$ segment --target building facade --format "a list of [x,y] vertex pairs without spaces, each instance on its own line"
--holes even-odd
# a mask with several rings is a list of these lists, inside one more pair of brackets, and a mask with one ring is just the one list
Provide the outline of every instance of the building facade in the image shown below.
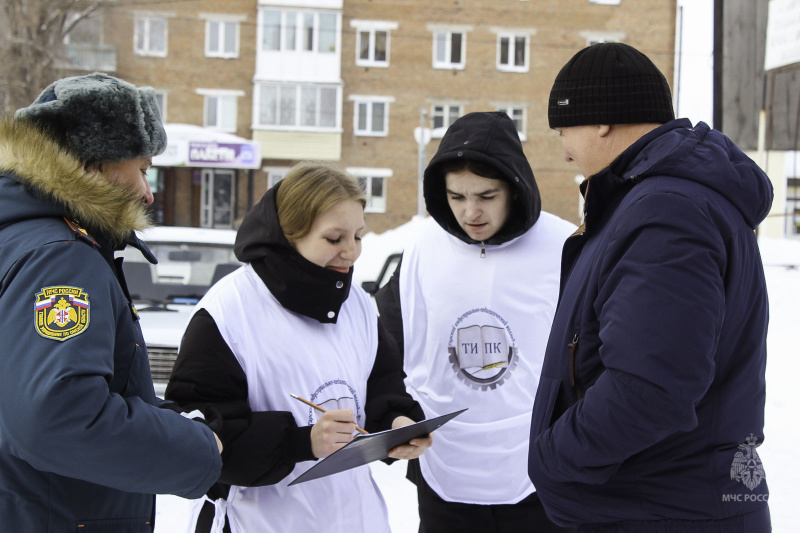
[[[575,166],[564,161],[558,138],[547,126],[547,103],[551,84],[561,66],[580,48],[599,41],[624,41],[646,52],[672,82],[676,16],[676,0],[225,0],[112,5],[103,12],[104,35],[116,50],[116,74],[138,85],[150,85],[158,91],[166,125],[190,125],[210,132],[205,140],[186,134],[205,158],[176,157],[176,146],[167,158],[156,159],[153,182],[158,192],[157,221],[167,225],[235,227],[249,207],[298,160],[333,161],[359,178],[369,196],[366,219],[369,231],[381,232],[406,222],[418,212],[418,173],[432,157],[445,130],[459,116],[474,111],[505,110],[515,122],[541,191],[544,209],[578,223],[580,207]],[[220,146],[229,148],[227,160]]]
[[721,60],[718,66],[714,127],[721,130],[752,157],[770,176],[775,192],[772,210],[760,229],[765,236],[800,238],[800,51],[800,3],[792,0],[715,0],[715,7],[720,24],[717,30],[717,46]]

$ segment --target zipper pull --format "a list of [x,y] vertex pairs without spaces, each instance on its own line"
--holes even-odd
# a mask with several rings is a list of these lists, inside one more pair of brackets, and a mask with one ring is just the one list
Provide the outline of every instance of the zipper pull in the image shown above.
[[483,242],[481,242],[482,247],[481,250],[480,257],[482,258],[486,258],[485,243]]
[[579,338],[579,334],[575,333],[573,337],[572,342],[567,345],[570,349],[570,358],[569,365],[571,385],[573,387],[575,387],[576,382],[575,378],[576,350]]

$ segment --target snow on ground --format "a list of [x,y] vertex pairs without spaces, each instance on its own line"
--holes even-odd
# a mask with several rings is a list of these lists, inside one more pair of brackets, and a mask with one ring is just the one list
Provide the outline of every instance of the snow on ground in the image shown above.
[[[800,240],[761,239],[760,244],[770,298],[770,323],[768,341],[767,398],[764,445],[759,448],[770,489],[770,505],[774,533],[788,533],[796,530],[796,505],[800,498],[800,488],[796,479],[798,470],[796,444],[800,442],[800,405],[793,393],[797,389],[800,372],[800,359],[798,355],[798,323],[800,316]],[[416,495],[414,487],[405,477],[405,461],[388,466],[382,463],[373,463],[371,467],[376,480],[386,499],[393,533],[412,533],[417,531],[418,523]],[[369,234],[364,236],[363,245],[364,251],[356,267],[360,275],[359,281],[375,279],[386,256],[401,249],[419,230],[422,219],[416,217],[410,223],[379,235]],[[156,533],[181,533],[186,531],[190,502],[173,496],[158,496]]]
[[362,237],[362,253],[354,265],[353,284],[360,286],[361,281],[375,281],[386,259],[392,253],[401,252],[406,245],[414,241],[426,225],[422,222],[429,217],[414,216],[410,221],[397,227],[380,234],[370,232]]

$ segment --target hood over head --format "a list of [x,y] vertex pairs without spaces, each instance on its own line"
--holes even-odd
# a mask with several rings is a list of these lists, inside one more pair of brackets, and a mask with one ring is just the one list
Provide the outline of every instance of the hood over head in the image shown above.
[[533,226],[541,213],[541,199],[532,169],[524,153],[515,124],[505,112],[474,112],[460,117],[450,126],[442,139],[437,151],[424,172],[423,189],[427,210],[442,228],[466,243],[475,243],[458,224],[447,201],[445,177],[441,170],[445,164],[460,160],[479,162],[495,168],[506,182],[511,184],[513,201],[510,215],[504,226],[485,243],[490,244],[500,244],[520,236]]
[[236,236],[234,252],[238,260],[250,264],[271,292],[284,308],[323,323],[336,323],[341,307],[349,295],[353,271],[352,266],[347,274],[319,266],[304,258],[289,242],[282,231],[279,220],[276,199],[280,182],[265,193],[261,200],[246,214]]

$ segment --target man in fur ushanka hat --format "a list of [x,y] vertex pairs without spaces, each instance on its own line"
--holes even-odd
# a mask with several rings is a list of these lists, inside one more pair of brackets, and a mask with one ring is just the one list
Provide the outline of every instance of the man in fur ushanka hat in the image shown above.
[[62,79],[48,86],[33,104],[0,121],[0,333],[4,341],[0,363],[0,515],[5,531],[71,532],[101,526],[103,531],[152,532],[155,493],[168,493],[190,498],[200,497],[217,480],[221,467],[220,449],[215,435],[206,425],[182,416],[155,395],[143,335],[115,252],[129,244],[139,249],[151,263],[156,259],[133,231],[147,227],[146,205],[154,200],[145,175],[153,157],[166,149],[166,137],[152,88],[141,88],[102,73]]

